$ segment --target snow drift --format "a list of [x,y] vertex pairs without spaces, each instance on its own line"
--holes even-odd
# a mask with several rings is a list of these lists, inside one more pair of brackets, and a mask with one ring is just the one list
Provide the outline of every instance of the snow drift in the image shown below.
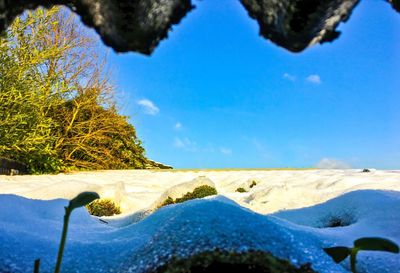
[[[36,176],[0,176],[0,234],[0,272],[32,272],[34,259],[41,258],[41,272],[51,272],[55,263],[61,232],[64,211],[67,201],[83,191],[97,191],[102,198],[114,199],[121,207],[123,214],[103,219],[110,224],[104,224],[81,208],[72,213],[69,231],[62,268],[63,272],[144,272],[162,264],[174,256],[183,257],[207,250],[217,248],[241,252],[253,249],[267,251],[279,258],[289,259],[295,266],[310,262],[315,270],[321,272],[349,272],[349,259],[337,265],[321,248],[335,246],[351,246],[356,238],[369,236],[386,237],[400,245],[400,171],[371,170],[368,174],[354,168],[353,170],[270,170],[200,171],[108,171]],[[400,272],[400,255],[378,252],[359,252],[357,269],[361,272]],[[154,211],[163,198],[170,195],[179,195],[201,184],[215,185],[220,196],[173,205]],[[240,193],[235,191],[241,186],[248,192]]]
[[[279,212],[268,215],[258,214],[222,196],[200,200],[195,200],[162,208],[140,221],[123,227],[116,227],[101,223],[97,218],[90,216],[84,208],[73,211],[62,268],[63,272],[144,272],[153,269],[169,260],[172,256],[185,257],[207,250],[218,249],[241,252],[251,250],[260,250],[267,251],[279,258],[287,259],[295,265],[311,263],[314,270],[321,272],[348,272],[348,259],[339,265],[335,264],[330,257],[323,252],[321,248],[337,245],[351,245],[354,239],[364,236],[376,236],[388,238],[400,244],[400,192],[372,190],[361,190],[348,193],[319,205],[301,209]],[[41,258],[41,272],[51,272],[55,262],[61,232],[63,215],[67,200],[59,199],[46,201],[27,199],[18,195],[0,195],[0,272],[32,272],[34,259]],[[400,272],[399,255],[376,252],[360,253],[358,267],[360,272]],[[331,219],[341,219],[348,225],[341,227],[328,227]]]

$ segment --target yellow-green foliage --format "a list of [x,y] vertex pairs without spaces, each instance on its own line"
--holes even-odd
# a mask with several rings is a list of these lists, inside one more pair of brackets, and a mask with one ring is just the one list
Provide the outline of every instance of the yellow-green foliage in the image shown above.
[[163,203],[160,207],[161,207],[172,204],[181,203],[190,200],[194,199],[203,198],[207,196],[216,195],[218,194],[217,190],[213,187],[207,185],[203,185],[198,187],[193,190],[193,192],[188,192],[184,195],[181,197],[174,200],[169,196],[168,197]]
[[169,195],[168,198],[164,201],[160,207],[166,206],[168,205],[175,204],[175,202]]
[[193,273],[208,272],[239,272],[256,273],[260,272],[279,273],[315,273],[308,264],[303,265],[298,268],[287,261],[279,259],[266,252],[258,251],[251,251],[243,253],[239,253],[217,250],[213,251],[208,251],[186,258],[172,258],[167,263],[153,271],[155,273],[185,273],[189,272]]
[[87,209],[90,214],[96,216],[111,216],[122,213],[121,212],[120,207],[111,200],[109,199],[99,199],[94,201],[87,205],[86,206]]
[[55,172],[72,169],[100,169],[143,168],[145,163],[144,150],[133,126],[128,123],[127,117],[119,115],[113,97],[114,91],[104,70],[103,60],[98,57],[98,50],[93,38],[78,25],[77,19],[56,7],[46,11],[40,8],[33,12],[29,12],[16,19],[4,35],[0,37],[0,156],[16,160],[27,165],[32,173]]

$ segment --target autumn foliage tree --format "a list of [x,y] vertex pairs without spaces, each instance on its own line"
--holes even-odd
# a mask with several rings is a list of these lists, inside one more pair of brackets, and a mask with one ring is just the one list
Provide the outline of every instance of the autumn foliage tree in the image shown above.
[[127,117],[120,115],[114,99],[115,89],[111,84],[104,67],[104,58],[97,55],[98,44],[78,23],[76,18],[60,8],[56,7],[46,11],[42,9],[27,13],[14,21],[4,37],[0,37],[0,157],[14,159],[26,164],[33,173],[52,172],[74,169],[104,169],[143,168],[147,161],[144,155],[144,150],[134,128],[128,121]]

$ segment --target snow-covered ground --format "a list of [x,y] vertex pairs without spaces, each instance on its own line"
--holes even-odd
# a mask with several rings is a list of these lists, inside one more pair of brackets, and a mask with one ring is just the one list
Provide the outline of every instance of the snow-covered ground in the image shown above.
[[[142,272],[161,264],[174,255],[185,256],[213,248],[241,251],[252,249],[269,251],[276,256],[286,259],[297,265],[311,263],[313,268],[320,272],[348,272],[349,260],[337,265],[322,251],[323,247],[339,245],[351,246],[353,241],[360,237],[385,237],[400,244],[400,171],[383,171],[373,170],[365,174],[359,170],[242,170],[238,171],[111,171],[42,176],[0,176],[0,272],[32,272],[34,259],[42,258],[41,272],[50,272],[55,263],[66,199],[74,198],[81,191],[96,191],[104,198],[111,198],[120,203],[123,212],[121,216],[107,218],[108,224],[104,224],[81,208],[73,212],[68,236],[63,265],[64,272]],[[377,252],[359,252],[358,272],[400,272],[400,255]],[[166,207],[151,213],[166,196],[178,196],[202,184],[215,185],[220,196]],[[337,219],[349,225],[344,227],[326,227]],[[249,191],[244,193],[235,192],[240,186]],[[250,188],[253,181],[257,184]]]

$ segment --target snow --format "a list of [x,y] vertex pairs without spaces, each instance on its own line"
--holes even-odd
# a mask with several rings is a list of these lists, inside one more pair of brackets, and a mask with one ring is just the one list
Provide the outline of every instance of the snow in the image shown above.
[[[289,260],[296,265],[311,263],[314,270],[321,272],[349,272],[348,258],[339,265],[323,252],[322,248],[341,245],[350,247],[355,239],[362,237],[386,237],[400,245],[400,172],[374,170],[369,173],[363,173],[359,170],[325,170],[281,171],[243,170],[239,171],[111,171],[41,176],[0,176],[0,272],[32,272],[34,259],[41,258],[41,272],[51,272],[55,263],[62,226],[64,208],[68,201],[82,191],[88,190],[97,191],[102,197],[115,199],[121,204],[123,215],[102,218],[110,223],[104,224],[81,208],[72,213],[62,268],[62,272],[145,272],[164,263],[173,256],[183,257],[214,248],[238,251],[245,251],[251,249],[268,251],[278,257]],[[381,252],[359,252],[357,272],[400,272],[400,255]],[[168,206],[154,211],[162,198],[182,194],[203,183],[216,186],[219,196]],[[348,225],[343,227],[327,227],[332,220],[339,220]],[[239,187],[246,188],[247,193],[234,192]],[[251,181],[256,181],[257,185],[250,188]]]

